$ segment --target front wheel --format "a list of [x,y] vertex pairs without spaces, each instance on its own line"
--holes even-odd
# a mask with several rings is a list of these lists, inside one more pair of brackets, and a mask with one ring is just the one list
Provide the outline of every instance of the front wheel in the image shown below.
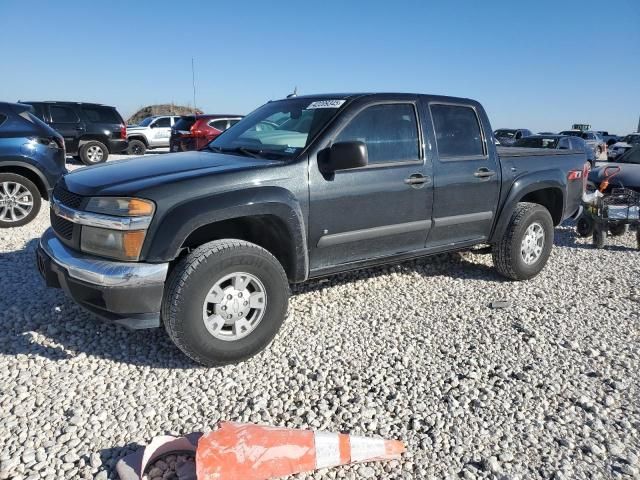
[[501,275],[514,280],[523,280],[531,278],[538,274],[546,264],[552,249],[554,229],[552,218],[548,210],[540,205],[521,201],[515,208],[502,239],[493,248],[492,253],[494,266]]
[[23,226],[31,222],[37,215],[41,207],[41,196],[39,191],[35,184],[28,179],[20,175],[11,173],[0,173],[0,228],[7,228]]
[[203,365],[214,366],[240,362],[260,352],[272,341],[284,320],[288,306],[289,286],[285,272],[276,258],[263,248],[248,242],[228,239],[214,241],[199,247],[180,260],[169,277],[162,309],[162,320],[171,339],[190,358]]
[[130,155],[135,155],[139,156],[144,155],[146,151],[146,147],[145,143],[139,140],[130,140],[128,144],[127,153]]
[[627,225],[623,223],[611,223],[609,226],[609,231],[611,235],[615,237],[624,235],[627,231]]
[[592,219],[588,216],[583,214],[577,219],[576,226],[576,232],[579,237],[587,237],[592,235],[594,227],[594,223]]

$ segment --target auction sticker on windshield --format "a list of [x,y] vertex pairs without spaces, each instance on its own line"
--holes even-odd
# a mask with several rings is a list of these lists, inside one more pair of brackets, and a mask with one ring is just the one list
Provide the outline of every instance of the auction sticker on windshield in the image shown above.
[[306,108],[309,109],[334,108],[338,108],[342,106],[345,102],[345,100],[340,100],[336,99],[334,100],[330,100],[314,101]]

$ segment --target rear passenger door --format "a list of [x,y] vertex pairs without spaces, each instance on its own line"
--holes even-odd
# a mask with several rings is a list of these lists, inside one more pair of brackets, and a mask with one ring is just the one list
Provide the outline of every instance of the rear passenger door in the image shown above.
[[433,223],[427,242],[428,248],[470,242],[477,243],[489,238],[499,197],[501,176],[500,166],[494,148],[488,144],[479,109],[474,104],[430,102],[427,107],[431,115],[435,137]]
[[309,233],[311,269],[317,271],[328,267],[423,249],[431,219],[432,190],[430,168],[426,167],[416,102],[400,100],[360,104],[344,115],[344,123],[338,126],[328,144],[350,141],[363,141],[368,147],[368,166],[323,175],[319,170],[316,162],[312,158],[310,176],[310,212]]
[[51,127],[60,133],[64,138],[67,152],[73,154],[78,151],[79,139],[86,130],[85,124],[81,121],[74,108],[68,105],[49,104],[49,109],[50,123]]

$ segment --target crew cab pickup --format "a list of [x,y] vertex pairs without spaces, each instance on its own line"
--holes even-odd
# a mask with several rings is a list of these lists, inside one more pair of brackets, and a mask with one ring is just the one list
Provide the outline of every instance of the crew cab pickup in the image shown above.
[[266,103],[211,142],[204,150],[133,159],[81,169],[65,176],[56,186],[51,204],[51,227],[40,239],[37,264],[49,287],[61,287],[78,303],[102,317],[135,328],[164,326],[174,343],[193,360],[210,366],[241,361],[265,348],[278,332],[287,311],[290,284],[346,271],[477,246],[492,253],[496,270],[508,279],[525,280],[537,275],[547,263],[553,243],[554,227],[578,211],[588,162],[583,151],[510,148],[497,151],[487,114],[479,103],[469,99],[427,95],[381,93],[295,97]]

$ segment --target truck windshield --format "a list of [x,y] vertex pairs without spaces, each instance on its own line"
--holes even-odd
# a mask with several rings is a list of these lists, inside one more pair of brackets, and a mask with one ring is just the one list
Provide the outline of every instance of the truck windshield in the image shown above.
[[341,106],[345,103],[344,99],[317,100],[309,99],[288,99],[268,103],[257,109],[212,141],[206,148],[216,152],[223,152],[269,159],[288,159],[297,156],[335,115]]
[[516,141],[513,145],[515,147],[538,148],[544,148],[555,149],[558,142],[558,138],[534,137],[527,137]]
[[139,126],[145,127],[147,126],[152,122],[154,118],[152,117],[149,117],[145,118],[141,121],[136,124]]
[[497,137],[510,139],[514,138],[516,134],[516,130],[499,129],[501,130],[495,130],[494,136]]

